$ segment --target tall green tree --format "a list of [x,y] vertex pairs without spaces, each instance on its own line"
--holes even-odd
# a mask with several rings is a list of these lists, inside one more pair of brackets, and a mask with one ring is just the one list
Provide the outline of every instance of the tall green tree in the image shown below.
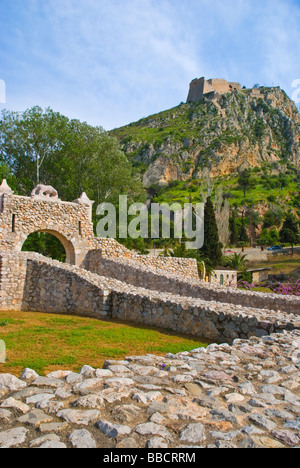
[[204,257],[208,259],[208,261],[212,267],[216,267],[216,266],[221,264],[222,258],[222,245],[219,240],[219,236],[216,219],[215,213],[211,197],[208,197],[205,205],[204,214],[204,244],[200,251]]
[[263,228],[258,240],[257,241],[258,245],[265,246],[270,246],[278,243],[280,239],[279,238],[279,234],[276,228],[273,228],[269,230],[265,228]]
[[96,202],[94,206],[103,201],[108,201],[116,203],[119,194],[128,194],[131,201],[143,201],[145,194],[140,178],[134,173],[131,165],[124,154],[120,149],[118,142],[100,127],[92,127],[86,123],[70,119],[48,108],[44,110],[37,106],[22,113],[17,112],[3,111],[0,121],[0,167],[7,168],[18,183],[17,192],[21,194],[29,194],[37,183],[42,183],[55,186],[61,199],[72,201],[84,191]]
[[229,221],[230,235],[230,241],[231,245],[236,245],[238,242],[238,229],[236,221],[237,215],[235,210],[232,211],[232,216],[231,216]]
[[24,191],[40,182],[47,177],[47,172],[41,169],[46,167],[46,162],[53,158],[54,155],[61,153],[66,141],[69,119],[47,108],[44,112],[40,107],[36,106],[21,113],[17,112],[3,111],[0,123],[0,138],[1,162],[7,164],[21,184]]
[[246,191],[254,187],[254,181],[252,178],[251,171],[250,169],[246,169],[242,171],[241,171],[238,178],[238,186],[243,190],[244,196],[245,198],[246,194]]
[[294,254],[294,247],[300,240],[299,226],[299,222],[295,216],[291,213],[290,213],[286,215],[282,228],[279,233],[280,238],[281,242],[287,243],[291,245],[292,249],[292,254]]
[[[95,201],[93,208],[93,221],[96,226],[97,220],[95,214],[98,204],[104,201],[114,203],[117,207],[119,194],[128,195],[129,202],[145,200],[146,194],[140,177],[134,171],[126,156],[121,150],[117,141],[100,127],[92,127],[86,123],[70,119],[48,108],[44,110],[37,106],[22,113],[18,112],[3,111],[0,120],[0,175],[7,180],[12,189],[17,193],[23,195],[29,195],[34,187],[39,183],[53,186],[58,192],[60,198],[67,201],[71,201],[78,198],[82,192],[86,192],[89,198]],[[33,250],[58,259],[63,259],[65,254],[64,250],[57,240],[48,234],[34,233],[26,242],[24,246],[27,250]]]
[[247,232],[245,222],[244,213],[242,213],[242,220],[239,235],[239,241],[243,243],[245,243],[249,242],[249,238]]

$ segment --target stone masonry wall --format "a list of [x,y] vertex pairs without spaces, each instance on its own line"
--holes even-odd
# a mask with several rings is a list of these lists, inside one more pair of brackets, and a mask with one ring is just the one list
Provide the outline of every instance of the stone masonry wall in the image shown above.
[[75,264],[80,264],[89,249],[89,239],[93,239],[93,227],[89,215],[89,207],[86,205],[82,205],[66,202],[36,199],[29,197],[17,196],[9,194],[4,194],[0,196],[0,250],[13,251],[20,251],[25,240],[29,234],[39,231],[48,232],[59,238],[63,245],[66,251],[68,263]]
[[47,232],[57,237],[62,243],[66,251],[67,263],[84,267],[86,255],[90,252],[97,251],[97,255],[105,258],[134,259],[136,263],[153,268],[164,270],[184,276],[198,278],[197,267],[195,260],[143,256],[131,251],[113,239],[98,238],[94,237],[92,221],[90,215],[90,205],[67,202],[63,202],[59,200],[44,199],[20,196],[5,193],[0,196],[0,250],[4,251],[19,252],[27,236],[34,232]]
[[[299,328],[300,298],[293,296],[282,296],[245,291],[199,282],[196,260],[141,256],[127,249],[115,240],[94,238],[89,205],[84,197],[73,203],[16,196],[5,192],[0,198],[0,310],[28,310],[55,313],[75,314],[126,320],[204,337],[208,340],[230,340],[280,331],[284,328]],[[64,264],[33,253],[20,252],[23,242],[30,233],[36,231],[49,232],[58,237],[65,247],[69,263]]]
[[215,93],[220,95],[237,89],[241,90],[241,84],[234,82],[229,82],[223,79],[211,79],[207,80],[203,77],[199,79],[194,79],[190,84],[189,92],[187,102],[196,102],[203,99],[204,95],[211,93]]
[[225,341],[230,342],[236,338],[247,338],[254,335],[260,336],[288,329],[300,329],[300,321],[298,316],[260,308],[243,307],[239,305],[211,301],[138,287],[110,278],[88,272],[80,268],[55,261],[33,253],[8,254],[2,251],[1,256],[0,310],[21,310],[72,314],[111,319],[123,320],[160,328],[172,329],[177,332],[190,334],[212,341]]
[[[195,259],[190,259],[170,257],[159,257],[155,256],[139,255],[120,244],[115,239],[107,238],[94,238],[93,243],[94,249],[89,250],[85,260],[81,266],[98,274],[102,274],[103,259],[110,259],[119,262],[120,266],[126,264],[128,268],[128,274],[137,271],[139,275],[142,270],[156,273],[166,276],[170,275],[180,276],[184,278],[194,279],[199,281],[197,263]],[[110,263],[106,262],[106,268]],[[112,266],[110,271],[114,271]],[[107,271],[105,276],[109,276]]]
[[[266,294],[255,292],[244,291],[233,287],[230,288],[202,282],[198,279],[194,278],[192,273],[189,277],[185,273],[188,268],[188,263],[183,263],[182,267],[179,261],[184,259],[172,259],[177,261],[177,271],[172,274],[170,271],[143,265],[136,262],[136,256],[131,259],[119,258],[103,258],[98,251],[91,251],[88,255],[84,267],[94,273],[104,276],[114,278],[135,286],[168,293],[200,299],[207,301],[215,301],[223,303],[230,303],[247,307],[261,308],[263,303],[264,308],[280,312],[281,311],[289,313],[300,314],[300,298],[295,296],[281,296],[274,294]],[[193,263],[190,271],[194,271],[195,266]]]
[[248,338],[252,336],[262,336],[288,329],[300,329],[300,320],[296,316],[277,313],[264,309],[254,309],[209,301],[159,293],[149,292],[143,295],[128,291],[126,292],[112,291],[111,318],[144,324],[148,326],[168,329],[177,332],[196,336],[209,341],[226,342],[230,343],[237,338]]
[[77,314],[99,318],[107,316],[109,311],[108,298],[110,291],[105,290],[99,283],[98,278],[82,269],[55,261],[34,253],[2,253],[0,255],[0,310],[40,311],[51,313]]
[[89,271],[100,275],[117,279],[136,286],[155,290],[168,292],[178,294],[189,295],[190,285],[185,279],[199,281],[197,266],[196,260],[190,259],[170,258],[171,262],[168,262],[169,258],[133,256],[131,259],[124,258],[103,257],[97,249],[88,253],[82,266]]

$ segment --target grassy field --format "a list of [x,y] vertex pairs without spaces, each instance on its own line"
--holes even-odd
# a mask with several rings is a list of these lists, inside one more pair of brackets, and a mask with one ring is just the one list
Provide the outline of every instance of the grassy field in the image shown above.
[[83,365],[88,364],[96,368],[101,368],[106,359],[121,359],[130,355],[142,355],[150,353],[162,356],[168,352],[176,353],[182,351],[187,351],[206,345],[195,338],[180,335],[165,331],[127,324],[79,317],[27,312],[0,312],[0,339],[4,340],[6,347],[6,363],[0,365],[0,373],[9,373],[19,376],[25,367],[30,367],[42,376],[56,369],[66,369],[78,372]]
[[254,268],[258,268],[267,267],[271,268],[270,274],[275,275],[283,274],[288,275],[295,279],[300,279],[300,255],[298,254],[293,256],[277,256],[273,258],[266,261],[258,262],[249,262],[248,267]]

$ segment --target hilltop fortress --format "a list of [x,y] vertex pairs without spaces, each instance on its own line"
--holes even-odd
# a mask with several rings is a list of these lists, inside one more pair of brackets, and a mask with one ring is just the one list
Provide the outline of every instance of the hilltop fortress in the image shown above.
[[[190,84],[189,92],[187,102],[196,102],[203,99],[203,97],[211,99],[223,94],[237,90],[241,90],[242,88],[241,84],[234,82],[229,82],[224,79],[211,79],[207,80],[203,77],[198,79],[194,79]],[[260,96],[260,89],[250,89],[252,96]]]

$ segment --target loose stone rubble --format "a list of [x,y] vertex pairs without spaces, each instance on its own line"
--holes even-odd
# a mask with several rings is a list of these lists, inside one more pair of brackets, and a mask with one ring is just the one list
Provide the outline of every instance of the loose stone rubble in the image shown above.
[[128,357],[121,361],[107,360],[103,369],[94,369],[87,365],[78,373],[67,371],[55,371],[43,378],[30,369],[25,369],[19,379],[9,374],[0,374],[0,447],[53,448],[275,448],[300,448],[300,330],[294,330],[262,337],[254,337],[247,340],[237,339],[231,344],[214,344],[188,352],[162,357],[152,355]]

